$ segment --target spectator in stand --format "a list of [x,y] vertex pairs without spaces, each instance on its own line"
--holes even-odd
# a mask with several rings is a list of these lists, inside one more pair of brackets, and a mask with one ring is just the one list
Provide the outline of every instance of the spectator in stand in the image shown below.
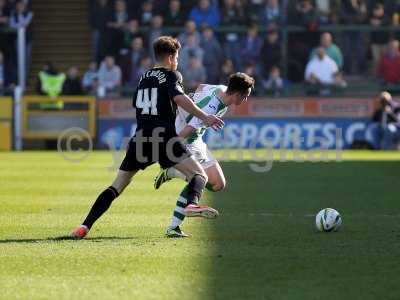
[[121,66],[122,74],[123,83],[132,82],[132,76],[139,67],[141,60],[146,54],[146,50],[144,46],[144,42],[142,37],[138,36],[131,42],[131,46],[130,50],[121,57],[119,64]]
[[100,68],[98,72],[99,83],[99,87],[100,91],[99,92],[100,96],[104,95],[108,92],[113,92],[117,88],[121,86],[122,79],[122,75],[121,70],[119,66],[115,65],[115,59],[111,56],[107,56],[101,64]]
[[110,19],[108,25],[110,28],[119,29],[124,29],[129,19],[126,3],[124,0],[116,0],[114,6],[114,10]]
[[16,54],[14,40],[12,35],[8,34],[6,31],[2,32],[1,29],[9,26],[9,19],[11,8],[6,0],[0,0],[0,51],[2,58],[2,72],[4,72],[3,76],[6,76],[6,82],[10,83],[15,76],[14,68],[10,68],[10,65],[16,65],[15,52]]
[[385,84],[400,84],[400,63],[399,40],[391,40],[388,44],[386,52],[381,58],[379,62],[377,73],[379,78],[381,78]]
[[[12,11],[16,9],[16,4],[18,0],[8,0],[8,1],[6,0],[7,4],[7,9],[8,7],[9,11]],[[27,1],[23,1],[27,6],[29,3],[29,1],[25,0]]]
[[[356,62],[356,68],[355,73],[363,73],[366,67],[365,62],[365,50],[364,35],[359,31],[351,31],[349,32],[345,32],[343,37],[344,39],[344,57],[345,61],[344,66],[346,73],[353,73],[353,63]],[[354,25],[361,24],[365,24],[367,20],[367,6],[365,0],[343,0],[341,4],[341,23]],[[357,56],[353,59],[353,55]]]
[[163,35],[163,17],[160,15],[155,15],[152,20],[150,30],[148,34],[148,38],[149,44],[147,48],[150,49],[151,55],[151,57],[155,60],[154,54],[153,51],[153,47],[152,45],[154,40],[159,37]]
[[267,30],[267,35],[263,44],[261,51],[260,58],[261,68],[260,72],[262,77],[266,78],[270,74],[271,66],[281,66],[282,60],[281,44],[279,40],[279,35],[277,30],[273,25]]
[[126,27],[127,23],[129,19],[128,13],[126,7],[126,2],[123,0],[115,0],[114,11],[109,18],[107,25],[109,29],[110,37],[109,53],[112,53],[113,55],[117,55],[119,51],[124,45],[124,31]]
[[282,22],[282,18],[281,9],[279,6],[279,1],[277,0],[264,0],[265,4],[260,8],[258,18],[258,23],[262,26],[268,26],[272,24],[277,25],[281,24]]
[[[370,34],[370,39],[371,47],[373,62],[374,70],[377,67],[379,60],[384,53],[385,47],[388,42],[389,38],[389,33],[382,31],[372,31]],[[381,3],[376,3],[373,8],[372,13],[369,19],[369,22],[372,27],[377,28],[389,25],[390,23],[389,17],[385,13],[384,5]]]
[[154,15],[154,9],[153,2],[150,0],[146,0],[142,5],[140,12],[140,13],[137,17],[137,18],[139,21],[140,25],[145,26],[149,26]]
[[247,9],[248,21],[252,23],[257,23],[259,20],[260,13],[263,9],[263,7],[265,4],[265,0],[248,0],[247,3]]
[[[63,85],[66,78],[65,73],[59,73],[51,62],[47,62],[39,73],[38,75],[38,79],[36,87],[38,94],[47,95],[53,98],[57,97],[62,91]],[[57,103],[50,108],[58,108],[62,107]]]
[[202,64],[200,59],[199,59],[195,56],[191,56],[189,59],[189,63],[187,68],[182,70],[182,74],[185,79],[184,83],[185,87],[188,91],[189,92],[194,92],[198,86],[200,84],[206,82],[206,70]]
[[90,12],[90,23],[92,30],[92,43],[93,59],[98,62],[102,60],[105,55],[106,49],[109,45],[107,31],[107,22],[110,17],[110,10],[108,4],[108,0],[96,0],[92,5]]
[[98,86],[98,80],[97,63],[95,62],[91,62],[88,69],[85,73],[82,80],[82,84],[83,90],[87,93],[92,95],[95,94]]
[[262,39],[259,37],[258,32],[258,28],[256,25],[252,25],[254,26],[249,27],[246,35],[243,39],[241,43],[240,49],[241,61],[241,65],[256,65],[259,59],[261,47],[262,47]]
[[340,6],[340,1],[338,0],[316,0],[315,3],[315,7],[317,12],[319,24],[323,25],[332,24],[336,24],[338,21],[338,10]]
[[381,150],[399,150],[400,140],[400,104],[393,100],[391,94],[385,91],[380,94],[380,106],[374,113],[373,117],[373,121],[380,123],[380,130],[379,134],[381,143]]
[[[324,48],[327,55],[333,60],[334,60],[339,69],[343,69],[343,57],[342,53],[340,49],[337,45],[333,43],[331,34],[327,32],[321,34],[320,43],[319,47],[323,47]],[[310,59],[314,57],[317,54],[318,48],[317,46],[316,48],[314,48],[310,55]]]
[[164,15],[164,14],[168,9],[168,7],[170,0],[151,0],[153,5],[153,11],[155,14],[159,14]]
[[0,28],[8,26],[9,22],[9,11],[6,4],[7,4],[6,0],[0,0]]
[[139,67],[137,69],[133,70],[133,73],[131,74],[130,81],[127,83],[132,86],[137,86],[137,85],[139,82],[140,78],[143,74],[143,73],[151,68],[152,64],[152,58],[149,56],[143,56],[140,61]]
[[400,25],[400,3],[392,3],[392,5],[389,5],[389,9],[387,11],[391,13],[391,19],[392,25],[397,27],[398,26]]
[[[246,25],[246,16],[244,7],[241,7],[241,1],[233,0],[225,0],[222,8],[221,17],[221,26],[227,26]],[[229,32],[223,33],[223,45],[224,51],[226,58],[230,59],[234,64],[236,69],[240,69],[240,38],[238,33],[234,30]]]
[[197,5],[198,1],[199,0],[183,0],[185,1],[181,1],[182,9],[186,16],[189,15],[190,11]]
[[255,79],[254,94],[256,96],[260,94],[260,85],[259,85],[262,81],[260,78],[259,74],[257,71],[257,69],[256,64],[248,64],[243,68],[243,72],[248,75],[254,78]]
[[189,20],[189,21],[186,22],[184,32],[183,32],[178,35],[178,39],[183,47],[187,42],[188,35],[189,36],[194,35],[196,40],[196,43],[200,43],[201,38],[200,34],[197,30],[197,27],[195,22]]
[[228,59],[226,59],[222,64],[221,69],[221,73],[220,77],[219,82],[226,85],[228,84],[228,79],[230,75],[231,74],[235,72],[235,70],[234,65],[232,61]]
[[184,25],[186,18],[184,13],[181,8],[181,1],[179,0],[171,0],[168,7],[168,10],[165,16],[165,26],[176,27],[180,27]]
[[306,67],[305,74],[305,78],[306,82],[312,85],[323,86],[332,86],[345,87],[346,84],[339,72],[338,66],[336,64],[333,59],[326,55],[324,47],[318,47],[316,55],[309,62]]
[[272,94],[275,96],[280,96],[282,93],[284,89],[284,81],[281,76],[279,67],[275,66],[274,66],[270,68],[270,71],[269,76],[267,80],[263,80],[262,83],[263,87],[268,94]]
[[313,4],[311,0],[300,0],[297,4],[295,9],[292,23],[295,25],[298,25],[306,28],[310,31],[314,31],[317,29],[318,23],[318,18],[317,13]]
[[72,67],[68,69],[66,80],[64,81],[62,94],[67,95],[79,95],[83,94],[82,89],[81,83],[81,79],[79,77],[79,71],[77,67]]
[[198,2],[198,6],[194,7],[191,11],[189,17],[189,19],[195,22],[197,27],[201,28],[202,27],[207,25],[208,26],[215,28],[219,26],[220,20],[219,11],[217,6],[215,5],[211,5],[210,0],[199,0]]
[[132,41],[137,37],[142,37],[144,40],[143,34],[140,33],[139,28],[139,24],[138,20],[134,19],[132,20],[130,20],[127,26],[127,29],[124,34],[124,48],[129,49],[131,46]]
[[33,1],[29,0],[6,0],[8,9],[9,9],[9,11],[15,10],[16,8],[17,2],[20,1],[24,2],[24,3],[30,10],[31,6],[31,2]]
[[196,57],[201,63],[202,65],[204,52],[203,50],[198,44],[195,35],[190,35],[187,37],[187,41],[186,43],[182,48],[180,52],[179,58],[179,64],[178,66],[182,73],[188,68],[189,64],[190,57]]
[[28,76],[29,72],[31,59],[32,47],[32,32],[31,25],[33,17],[33,13],[27,9],[27,4],[23,1],[17,1],[16,4],[15,11],[12,12],[9,19],[10,23],[10,27],[14,29],[25,28],[26,32],[26,50],[25,54],[26,68],[26,73]]
[[221,17],[220,21],[221,21],[220,25],[225,26],[231,26],[244,25],[247,23],[247,19],[245,11],[246,7],[245,8],[242,2],[243,1],[233,0],[224,0],[221,12]]
[[207,78],[207,83],[213,84],[217,84],[218,82],[220,70],[221,65],[220,64],[223,58],[223,52],[221,47],[218,41],[215,36],[212,27],[207,27],[203,29],[202,39],[200,45],[206,54],[203,58],[203,64],[206,70]]
[[305,65],[307,64],[312,45],[318,44],[319,35],[317,31],[318,27],[318,19],[315,8],[310,0],[301,0],[295,5],[295,9],[289,19],[293,25],[297,25],[307,29],[307,31],[291,33],[289,37],[288,51],[289,61],[297,67],[289,74],[291,81],[297,81],[302,79]]

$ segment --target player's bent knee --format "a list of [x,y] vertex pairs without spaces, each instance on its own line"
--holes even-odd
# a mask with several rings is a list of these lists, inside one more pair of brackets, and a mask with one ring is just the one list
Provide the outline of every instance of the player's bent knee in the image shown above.
[[214,192],[218,192],[224,190],[226,186],[226,182],[225,178],[219,178],[219,179],[212,183],[212,188]]
[[214,191],[217,192],[224,190],[226,186],[226,183],[224,182],[219,182],[217,183],[212,186]]

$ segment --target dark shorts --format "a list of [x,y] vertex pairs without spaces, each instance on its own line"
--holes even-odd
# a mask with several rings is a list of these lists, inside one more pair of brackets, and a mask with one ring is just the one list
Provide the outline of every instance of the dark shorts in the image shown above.
[[162,168],[169,168],[179,163],[192,155],[187,150],[181,139],[180,140],[176,134],[165,134],[161,136],[159,141],[155,142],[150,140],[146,141],[147,137],[146,136],[139,138],[138,138],[137,134],[130,140],[124,160],[123,160],[119,169],[125,171],[144,170],[149,166],[157,162],[161,165]]

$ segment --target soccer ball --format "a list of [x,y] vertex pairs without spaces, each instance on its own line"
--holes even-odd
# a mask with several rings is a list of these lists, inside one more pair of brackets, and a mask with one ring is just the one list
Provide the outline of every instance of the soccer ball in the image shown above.
[[341,214],[340,216],[339,212],[334,209],[330,208],[326,208],[322,210],[316,215],[315,224],[316,222],[316,228],[320,231],[327,232],[336,231],[341,227],[342,221]]

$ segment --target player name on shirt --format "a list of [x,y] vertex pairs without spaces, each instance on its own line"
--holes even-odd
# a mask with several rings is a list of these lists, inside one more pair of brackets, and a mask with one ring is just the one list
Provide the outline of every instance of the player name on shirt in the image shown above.
[[166,82],[166,74],[160,70],[150,70],[146,72],[140,77],[140,80],[141,82],[144,78],[155,77],[158,79],[159,84]]

